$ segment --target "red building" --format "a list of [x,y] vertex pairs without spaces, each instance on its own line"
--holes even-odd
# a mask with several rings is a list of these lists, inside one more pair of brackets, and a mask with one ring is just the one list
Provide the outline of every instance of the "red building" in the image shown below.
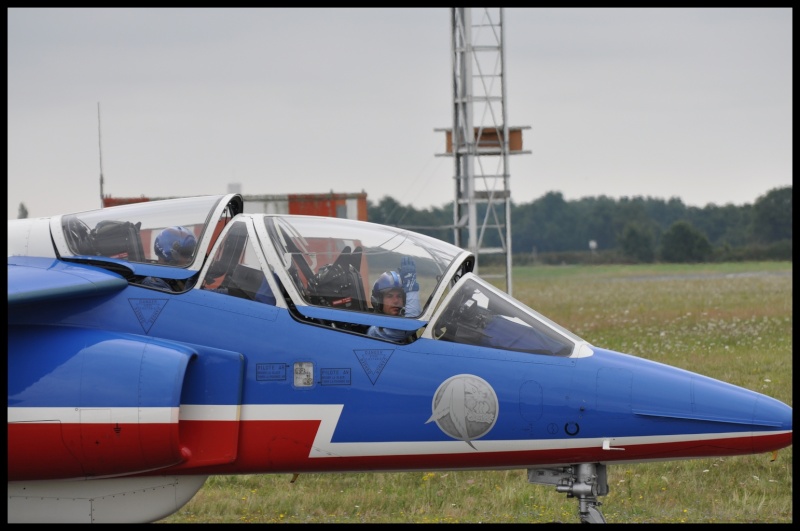
[[[367,196],[366,192],[356,193],[337,193],[331,192],[316,194],[255,195],[242,195],[244,199],[244,212],[249,213],[262,213],[312,215],[367,221]],[[170,199],[174,197],[156,197],[150,198],[146,196],[122,198],[118,197],[104,196],[102,206],[107,207],[155,200]]]

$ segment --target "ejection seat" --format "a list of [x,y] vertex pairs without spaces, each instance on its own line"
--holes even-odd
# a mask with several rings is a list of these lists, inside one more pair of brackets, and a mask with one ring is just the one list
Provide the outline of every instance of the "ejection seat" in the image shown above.
[[145,256],[140,234],[141,221],[135,224],[127,221],[105,220],[98,223],[91,233],[94,251],[98,255],[127,260],[133,262],[145,262]]

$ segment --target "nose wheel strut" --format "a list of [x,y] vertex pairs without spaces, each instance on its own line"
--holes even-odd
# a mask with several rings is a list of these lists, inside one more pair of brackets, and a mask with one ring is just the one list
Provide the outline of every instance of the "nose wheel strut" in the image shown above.
[[568,498],[578,498],[580,523],[607,523],[599,508],[602,504],[597,498],[608,494],[606,465],[598,463],[582,463],[565,467],[553,468],[534,468],[528,470],[528,481],[532,483],[554,485],[557,491],[566,494]]

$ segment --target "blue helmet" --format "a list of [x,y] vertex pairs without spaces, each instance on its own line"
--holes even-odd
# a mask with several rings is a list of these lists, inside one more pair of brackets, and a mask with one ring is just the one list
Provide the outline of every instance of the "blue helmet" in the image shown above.
[[400,289],[403,294],[403,305],[405,305],[406,299],[406,295],[403,289],[403,285],[399,275],[396,271],[386,271],[374,282],[371,295],[371,301],[373,309],[378,310],[380,309],[383,303],[383,298],[386,292],[396,289]]
[[156,238],[154,244],[155,252],[158,257],[167,263],[177,263],[180,257],[187,259],[191,257],[194,251],[196,244],[196,239],[192,232],[186,228],[181,226],[175,226],[164,229]]

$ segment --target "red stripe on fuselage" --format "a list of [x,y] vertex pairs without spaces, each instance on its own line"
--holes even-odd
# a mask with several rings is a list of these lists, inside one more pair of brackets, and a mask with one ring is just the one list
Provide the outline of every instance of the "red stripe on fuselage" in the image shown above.
[[174,465],[181,461],[177,423],[137,424],[85,424],[20,422],[8,424],[8,481],[34,480],[123,475]]

